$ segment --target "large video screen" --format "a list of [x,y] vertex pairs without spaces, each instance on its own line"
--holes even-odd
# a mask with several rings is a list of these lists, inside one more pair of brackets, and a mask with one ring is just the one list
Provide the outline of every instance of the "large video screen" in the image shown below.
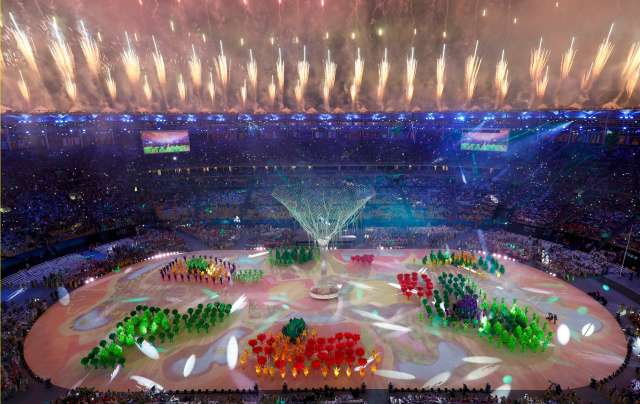
[[142,131],[141,135],[144,154],[173,153],[186,152],[190,151],[189,133],[185,130],[177,130],[175,131]]
[[461,141],[461,150],[480,151],[507,152],[510,129],[501,129],[493,128],[491,129],[472,129],[463,131]]

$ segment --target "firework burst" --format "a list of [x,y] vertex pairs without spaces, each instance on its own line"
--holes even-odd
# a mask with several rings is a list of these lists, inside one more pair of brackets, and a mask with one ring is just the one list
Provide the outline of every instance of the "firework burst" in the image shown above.
[[196,90],[199,90],[202,84],[202,68],[201,61],[195,50],[195,47],[192,43],[192,51],[191,56],[188,62],[189,69],[192,82],[193,86]]
[[586,80],[582,88],[584,92],[588,92],[592,88],[593,84],[598,78],[604,69],[605,66],[613,52],[614,46],[610,39],[614,28],[614,24],[612,24],[605,39],[600,44],[596,53],[595,59],[589,69],[589,73],[584,76]]
[[494,81],[494,85],[496,90],[496,96],[495,107],[499,109],[502,105],[507,95],[510,83],[509,74],[508,63],[505,57],[505,53],[502,49],[501,57],[498,61],[496,65],[496,69]]
[[466,96],[465,104],[468,104],[472,99],[474,95],[477,84],[477,79],[482,60],[482,59],[477,56],[477,52],[479,43],[477,40],[474,51],[472,55],[468,56],[465,62],[465,98]]
[[324,106],[325,110],[330,111],[330,102],[331,92],[334,86],[336,74],[337,66],[331,59],[331,53],[329,49],[327,52],[327,57],[324,61],[324,77],[322,89]]
[[297,62],[298,81],[294,90],[299,109],[304,110],[304,98],[309,76],[309,71],[310,67],[309,63],[306,59],[306,46],[303,46],[303,59]]
[[227,57],[224,53],[223,43],[220,40],[220,52],[215,60],[215,68],[218,81],[220,83],[223,97],[226,106],[227,91],[230,73],[229,61]]
[[11,12],[9,15],[13,25],[9,30],[15,42],[17,48],[20,52],[26,61],[31,70],[37,73],[39,73],[38,65],[37,65],[34,48],[32,46],[32,42],[29,36],[18,24],[15,18]]
[[572,37],[571,41],[570,46],[563,54],[561,60],[560,76],[560,80],[563,81],[567,79],[572,69],[577,51],[574,47],[575,37]]
[[282,104],[284,101],[284,96],[285,74],[285,67],[284,60],[282,57],[282,53],[280,48],[278,48],[278,58],[276,62],[276,71],[278,83],[278,87],[280,94]]
[[180,72],[177,77],[177,88],[179,99],[183,104],[186,100],[186,95],[187,95],[185,82],[182,74]]
[[111,73],[111,69],[107,66],[105,69],[105,85],[107,89],[107,92],[109,96],[112,101],[115,101],[117,96],[117,90],[115,81],[112,77]]
[[53,17],[50,22],[50,26],[53,36],[50,41],[49,46],[50,51],[55,64],[62,78],[63,84],[68,97],[74,101],[77,99],[77,87],[75,81],[75,65],[74,56],[61,31],[57,23],[57,19]]
[[539,82],[542,77],[547,65],[549,58],[551,52],[547,49],[543,48],[543,39],[541,38],[539,42],[539,46],[531,51],[529,70],[530,78],[534,86]]
[[257,98],[258,76],[258,67],[257,62],[254,57],[251,48],[248,53],[250,57],[246,67],[247,69],[247,74],[251,88],[251,91],[254,99],[254,103],[257,103]]
[[353,82],[350,88],[350,94],[352,102],[353,107],[357,109],[357,101],[363,79],[365,63],[364,59],[361,57],[360,48],[357,48],[357,56],[354,63],[354,75]]
[[442,110],[442,98],[445,85],[446,59],[446,44],[443,44],[442,53],[440,57],[436,59],[436,101],[438,110]]
[[126,74],[129,81],[132,86],[137,86],[140,80],[141,70],[139,58],[135,50],[132,46],[130,39],[127,32],[125,32],[125,36],[127,47],[123,50],[121,54],[121,58],[124,68]]
[[268,86],[268,96],[271,109],[274,106],[276,97],[276,88],[275,79],[273,75],[271,77],[271,81]]
[[549,72],[548,66],[546,66],[545,71],[541,78],[535,83],[535,92],[537,99],[541,101],[544,99],[549,79],[549,77],[548,70]]
[[414,92],[414,83],[417,67],[417,60],[415,57],[415,48],[412,46],[410,54],[407,59],[406,64],[405,89],[405,103],[409,109],[413,96]]
[[28,87],[26,83],[23,75],[22,70],[19,70],[19,77],[20,77],[17,84],[18,85],[18,89],[22,97],[27,104],[31,103],[30,102],[30,93]]
[[209,71],[209,78],[207,88],[208,94],[210,98],[212,105],[215,101],[215,85],[212,71]]
[[149,84],[147,75],[145,74],[143,77],[143,91],[145,98],[149,104],[152,100],[152,92],[151,88]]
[[100,50],[96,42],[86,28],[83,21],[80,21],[80,45],[85,61],[90,72],[94,78],[98,77],[100,69]]
[[378,76],[377,97],[378,103],[381,109],[384,110],[384,100],[386,89],[388,79],[390,71],[390,64],[388,60],[388,55],[387,48],[385,48],[383,58],[378,66]]
[[240,89],[240,93],[241,105],[242,109],[244,110],[246,106],[247,92],[247,81],[246,78],[243,82],[243,84]]
[[154,47],[154,51],[152,55],[153,60],[158,81],[162,90],[165,91],[166,89],[166,69],[164,60],[163,56],[160,51],[154,36],[152,36]]

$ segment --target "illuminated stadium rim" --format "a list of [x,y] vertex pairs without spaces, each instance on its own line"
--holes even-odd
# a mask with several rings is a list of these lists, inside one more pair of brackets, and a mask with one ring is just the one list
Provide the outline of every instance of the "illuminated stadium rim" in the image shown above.
[[45,113],[39,114],[17,113],[3,113],[0,117],[4,124],[23,124],[36,123],[55,124],[103,122],[118,122],[122,123],[145,122],[162,123],[168,121],[182,121],[186,123],[197,122],[240,123],[252,122],[261,123],[337,122],[425,121],[450,120],[464,122],[468,120],[473,121],[546,119],[551,120],[567,119],[576,120],[600,120],[604,119],[619,120],[635,120],[640,119],[640,109],[594,110],[581,110],[559,109],[556,110],[468,111],[423,112],[395,112],[345,113],[334,114],[324,113],[291,113],[287,114],[269,113],[260,114],[238,113]]

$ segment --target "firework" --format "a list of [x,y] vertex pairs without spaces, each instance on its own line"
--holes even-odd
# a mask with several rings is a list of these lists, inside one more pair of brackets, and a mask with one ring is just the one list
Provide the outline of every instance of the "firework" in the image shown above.
[[593,62],[592,62],[587,70],[582,76],[581,79],[580,88],[582,92],[587,92],[589,88],[591,81],[593,66],[594,66]]
[[300,109],[304,110],[304,97],[309,75],[309,63],[306,59],[306,46],[303,46],[303,60],[298,61],[297,67],[298,77],[298,81],[294,90],[296,97],[297,102]]
[[213,76],[213,72],[209,70],[209,79],[207,87],[208,92],[212,105],[215,101],[215,86]]
[[18,81],[18,89],[21,95],[26,103],[29,104],[30,100],[30,93],[21,70],[19,70],[19,74],[20,78]]
[[180,72],[177,77],[177,85],[178,95],[180,99],[183,104],[186,100],[186,87],[183,76]]
[[34,49],[33,49],[31,40],[26,32],[20,28],[12,13],[9,13],[10,18],[14,27],[9,30],[16,44],[17,48],[23,56],[26,61],[28,65],[34,72],[39,73],[37,62],[36,62]]
[[64,85],[65,91],[69,98],[74,102],[77,100],[77,89],[76,84],[73,78],[68,75],[64,77]]
[[163,56],[160,52],[156,41],[153,35],[152,38],[154,45],[154,51],[152,55],[152,59],[153,59],[157,77],[159,84],[164,92],[166,88],[166,71],[165,64]]
[[86,28],[83,21],[80,21],[80,46],[82,51],[88,68],[93,77],[97,79],[100,69],[100,51],[98,46],[96,42],[90,34]]
[[[634,42],[631,47],[621,73],[621,81],[623,85],[623,91],[627,94],[627,98],[630,99],[634,91],[638,81],[638,77],[640,74],[640,42]],[[618,100],[622,94],[619,94],[617,98]]]
[[378,103],[383,111],[384,109],[384,99],[386,88],[387,83],[390,71],[390,64],[388,60],[388,55],[387,48],[385,48],[383,58],[381,62],[378,66],[378,78],[377,97]]
[[360,48],[357,48],[357,56],[354,63],[354,76],[353,83],[350,88],[350,93],[353,107],[356,108],[357,106],[357,101],[363,79],[365,63],[364,59],[361,57]]
[[192,53],[190,58],[188,62],[189,69],[193,85],[196,90],[200,89],[202,82],[202,68],[200,59],[196,52],[194,45],[192,43]]
[[609,31],[607,36],[603,42],[599,46],[594,63],[592,74],[592,80],[595,81],[599,76],[602,72],[605,66],[613,51],[614,46],[611,42],[610,39],[614,26],[612,23]]
[[301,83],[298,79],[294,88],[294,93],[299,110],[300,109],[304,109],[303,101],[304,101],[304,91]]
[[121,59],[127,76],[132,86],[136,86],[139,82],[141,73],[141,69],[139,59],[137,54],[131,44],[131,42],[127,32],[125,32],[125,35],[127,47],[123,51],[121,55]]
[[442,99],[445,83],[446,59],[445,60],[446,52],[446,44],[443,44],[442,54],[436,61],[436,100],[438,109],[441,110],[442,108]]
[[405,92],[405,101],[408,108],[410,105],[413,97],[414,89],[414,84],[415,76],[417,68],[417,60],[415,57],[415,48],[412,46],[410,54],[406,61]]
[[227,90],[230,74],[229,65],[229,61],[227,57],[224,53],[223,44],[220,40],[220,51],[219,55],[215,58],[215,68],[217,77],[220,84],[222,88],[222,93],[225,104],[226,104]]
[[49,46],[50,51],[56,66],[62,78],[65,90],[68,96],[71,100],[75,101],[77,97],[77,88],[75,82],[75,63],[73,54],[58,26],[56,18],[54,16],[50,22],[51,31],[53,34],[53,38],[51,38]]
[[496,65],[496,70],[495,74],[494,83],[496,91],[496,99],[495,104],[496,108],[500,108],[506,97],[509,88],[510,82],[509,76],[508,63],[505,57],[505,53],[502,49],[501,57]]
[[625,91],[627,95],[627,102],[628,102],[633,94],[634,91],[640,78],[640,66],[638,67],[636,67],[636,68],[633,72],[629,73],[625,82]]
[[278,58],[276,64],[276,71],[278,82],[278,86],[280,94],[282,101],[284,98],[285,73],[285,68],[284,61],[282,57],[282,53],[280,48],[278,48]]
[[627,76],[635,71],[640,65],[640,42],[636,42],[632,44],[630,49],[622,71],[621,76],[624,81]]
[[477,52],[479,43],[477,40],[476,43],[473,55],[468,56],[465,62],[465,89],[466,103],[470,102],[474,95],[477,83],[477,78],[479,70],[481,65],[482,59],[477,56]]
[[250,57],[246,67],[247,69],[247,74],[251,88],[254,99],[254,102],[257,102],[257,97],[258,75],[258,66],[256,60],[254,59],[252,50],[250,48],[249,53]]
[[53,37],[50,42],[49,48],[59,73],[66,78],[67,76],[73,78],[75,75],[75,63],[73,54],[64,37],[57,23],[57,19],[52,17],[50,24],[52,34],[53,32]]
[[532,50],[530,59],[529,74],[532,82],[534,86],[539,82],[546,68],[549,58],[551,52],[547,49],[543,48],[543,40],[541,37],[538,48]]
[[329,49],[327,52],[327,58],[324,62],[324,77],[322,90],[323,94],[323,98],[325,110],[330,111],[330,100],[331,92],[334,86],[337,66],[331,59],[331,54]]
[[109,67],[105,68],[106,75],[105,79],[105,83],[107,90],[108,93],[112,101],[116,101],[115,100],[117,96],[117,91],[116,84],[113,78],[112,79],[111,71]]
[[240,89],[240,95],[243,111],[246,105],[247,93],[247,83],[246,78],[243,82],[243,84]]
[[544,75],[535,83],[535,93],[537,98],[541,101],[543,100],[545,95],[549,77],[548,74],[548,66],[546,66]]
[[150,103],[152,99],[152,92],[151,88],[149,84],[147,75],[145,74],[143,77],[143,92],[145,96],[145,99]]
[[574,48],[575,37],[572,37],[569,49],[562,55],[560,73],[560,80],[563,81],[567,79],[572,69],[573,64],[575,59],[576,51]]
[[271,77],[271,81],[268,86],[268,94],[270,105],[272,108],[275,103],[276,93],[276,86],[274,77],[273,74]]

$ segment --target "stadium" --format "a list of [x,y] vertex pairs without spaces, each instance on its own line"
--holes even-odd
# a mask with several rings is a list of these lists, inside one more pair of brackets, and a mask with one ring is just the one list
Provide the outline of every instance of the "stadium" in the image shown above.
[[2,400],[8,402],[90,403],[95,402],[367,403],[636,402],[640,399],[640,54],[639,3],[625,0],[610,6],[598,1],[457,0],[151,0],[102,2],[18,0],[3,2],[1,152]]

